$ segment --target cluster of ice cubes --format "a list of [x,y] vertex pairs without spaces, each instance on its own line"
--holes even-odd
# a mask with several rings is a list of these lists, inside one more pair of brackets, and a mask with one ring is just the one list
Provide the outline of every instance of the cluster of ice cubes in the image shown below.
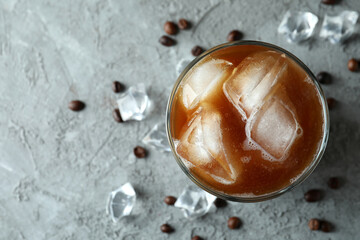
[[[231,161],[229,146],[223,142],[224,116],[210,103],[206,100],[215,96],[220,89],[244,121],[247,140],[247,148],[262,151],[264,158],[270,161],[282,161],[294,142],[302,133],[302,129],[297,120],[296,113],[292,104],[285,91],[284,84],[288,76],[288,61],[285,56],[273,51],[267,51],[249,55],[237,67],[227,61],[219,59],[213,59],[201,62],[186,76],[180,89],[181,103],[189,110],[194,110],[194,114],[181,138],[176,140],[176,151],[189,168],[196,167],[199,172],[212,177],[215,181],[225,184],[233,183],[241,174],[242,169],[233,165]],[[186,217],[191,219],[202,216],[208,212],[216,197],[194,186],[190,186],[185,189],[176,202],[174,206],[182,209]],[[136,200],[136,193],[130,183],[126,183],[118,189],[110,193],[107,210],[114,222],[131,213]],[[123,110],[128,108],[125,103],[136,105],[138,110],[121,116],[126,119],[141,119],[140,115],[148,101],[144,86],[131,87],[119,103]],[[170,151],[166,138],[165,124],[161,121],[144,137],[143,142],[162,151]]]
[[[194,219],[202,216],[209,212],[216,197],[193,185],[186,187],[176,201],[174,206],[181,209],[183,212],[185,217],[189,219]],[[107,212],[110,216],[114,223],[118,222],[122,218],[130,215],[135,204],[136,200],[136,193],[133,187],[130,183],[126,183],[110,193],[109,196],[107,206]]]
[[[313,34],[317,24],[319,20],[317,16],[312,13],[308,12],[296,11],[289,11],[285,13],[285,14],[278,28],[278,33],[285,35],[286,39],[290,42],[300,42],[309,39]],[[320,32],[320,37],[324,38],[328,40],[334,44],[341,43],[347,40],[354,34],[355,30],[355,26],[359,17],[359,13],[355,11],[343,11],[338,15],[332,16],[325,14]]]
[[[270,161],[282,161],[294,142],[302,133],[302,129],[297,120],[294,108],[284,89],[283,84],[287,77],[287,61],[285,56],[271,51],[251,55],[246,58],[236,67],[227,61],[219,59],[212,59],[203,63],[189,72],[183,85],[181,94],[183,106],[189,110],[196,109],[187,129],[182,138],[176,141],[176,151],[188,167],[194,167],[212,177],[215,181],[225,184],[233,183],[241,173],[241,169],[233,167],[229,155],[229,151],[224,143],[222,128],[223,116],[216,108],[204,101],[216,94],[217,89],[221,88],[226,97],[246,123],[245,128],[247,140],[244,144],[250,149],[261,150],[264,158]],[[299,42],[309,39],[313,34],[319,18],[310,12],[295,12],[287,11],[278,29],[279,33],[284,34],[289,42]],[[337,16],[325,15],[320,33],[320,37],[327,39],[332,43],[338,43],[343,42],[353,35],[359,15],[356,11],[345,11]],[[144,84],[138,84],[129,88],[117,101],[123,121],[134,120],[141,121],[146,117],[150,102]],[[195,186],[187,186],[175,203],[175,207],[182,209],[185,217],[191,219],[203,216],[209,211],[216,197]],[[119,188],[110,193],[108,198],[107,211],[113,221],[117,222],[123,217],[130,215],[136,201],[136,192],[130,183],[126,183]],[[165,122],[160,122],[144,137],[143,142],[160,151],[171,151],[167,141]],[[186,59],[177,64],[178,76],[191,61]]]
[[[149,113],[151,103],[144,84],[141,83],[131,86],[126,92],[122,93],[117,101],[122,120],[127,121],[131,120],[142,121]],[[136,200],[136,193],[130,182],[123,185],[109,194],[108,200],[106,208],[107,212],[110,216],[113,222],[117,222],[122,218],[130,215],[135,204]],[[171,151],[170,147],[167,140],[166,129],[165,122],[159,122],[149,131],[143,139],[143,143],[163,152],[167,152]],[[184,62],[184,64],[188,64],[188,62]]]
[[[127,91],[120,95],[119,99],[117,101],[122,120],[125,121],[133,120],[140,121],[144,120],[151,110],[151,102],[147,94],[145,86],[143,83],[140,83],[130,87]],[[152,147],[162,152],[170,152],[171,150],[167,140],[167,138],[165,122],[162,121],[155,125],[147,135],[142,139],[143,143]]]
[[205,100],[215,95],[220,87],[226,97],[246,123],[245,128],[247,140],[244,144],[247,150],[260,150],[266,160],[281,162],[284,158],[296,139],[302,134],[302,129],[297,120],[295,109],[287,95],[284,83],[288,76],[288,60],[285,55],[272,51],[267,51],[250,55],[234,68],[231,63],[224,60],[211,60],[200,64],[185,78],[180,95],[184,106],[188,109],[196,109],[187,129],[176,144],[176,151],[189,168],[196,167],[197,171],[204,172],[218,182],[225,184],[233,183],[241,174],[241,168],[233,166],[229,156],[230,152],[223,140],[223,126],[224,116],[212,105]]

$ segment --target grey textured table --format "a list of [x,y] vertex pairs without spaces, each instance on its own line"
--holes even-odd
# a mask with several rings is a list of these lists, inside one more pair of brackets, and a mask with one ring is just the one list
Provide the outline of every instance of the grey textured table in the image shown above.
[[[0,178],[0,239],[190,239],[194,233],[211,239],[359,239],[360,205],[360,129],[360,73],[350,73],[345,66],[350,57],[360,58],[360,37],[354,38],[344,45],[332,45],[316,36],[310,41],[299,45],[289,44],[276,30],[287,9],[308,10],[323,18],[325,13],[336,13],[348,9],[360,10],[360,2],[356,0],[344,0],[334,7],[321,5],[318,1],[263,1],[259,0],[237,1],[164,1],[119,1],[113,0],[73,1],[8,0],[0,2]],[[163,117],[168,94],[176,78],[175,67],[180,59],[191,57],[190,50],[196,44],[209,48],[225,41],[227,33],[233,29],[243,30],[246,39],[261,40],[276,44],[292,52],[306,63],[314,72],[327,71],[332,73],[334,80],[332,84],[323,86],[326,95],[338,99],[338,104],[331,114],[331,134],[327,150],[321,163],[309,179],[299,187],[277,199],[255,204],[232,203],[224,209],[220,209],[195,221],[185,219],[180,210],[163,205],[164,195],[179,195],[185,186],[192,184],[181,171],[171,155],[151,150],[148,158],[135,160],[132,151],[154,124]],[[111,82],[117,78],[128,86],[144,82],[156,108],[145,121],[119,124],[112,119],[111,113],[116,104],[117,95],[111,91]],[[104,211],[108,193],[127,181],[132,182],[139,196],[131,216],[114,225]],[[193,22],[193,28],[177,35],[178,46],[168,48],[159,45],[158,40],[163,33],[162,27],[165,20],[176,20],[184,16]],[[310,232],[306,222],[313,217],[328,219],[336,226],[334,233]],[[310,204],[303,201],[303,193],[310,188],[325,189],[326,195],[322,201]],[[88,105],[84,111],[75,114],[67,109],[68,101],[81,98]],[[226,223],[228,216],[240,216],[244,224],[240,230],[227,230]],[[346,181],[340,190],[330,190],[325,183],[332,176],[341,176]],[[176,232],[170,235],[162,234],[158,228],[165,221],[175,227]]]

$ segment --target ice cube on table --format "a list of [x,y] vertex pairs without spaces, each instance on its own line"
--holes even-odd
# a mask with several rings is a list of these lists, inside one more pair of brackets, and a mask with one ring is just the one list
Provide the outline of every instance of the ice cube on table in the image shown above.
[[131,212],[135,204],[136,198],[136,193],[134,189],[130,183],[126,183],[119,188],[111,192],[109,195],[107,207],[107,213],[110,214],[111,218],[114,222],[118,222],[122,217],[130,215]]
[[223,142],[222,129],[221,130],[222,115],[214,108],[208,105],[203,105],[195,113],[195,117],[190,121],[190,125],[177,144],[176,149],[177,152],[184,162],[189,166],[206,173],[206,175],[210,175],[215,181],[220,182],[224,184],[228,184],[235,181],[238,171],[235,171],[228,158],[226,150]]
[[190,59],[183,59],[181,60],[180,60],[176,66],[176,70],[177,76],[181,76],[180,75],[186,67],[187,66],[193,61]]
[[123,93],[117,101],[118,106],[120,111],[121,117],[123,121],[134,120],[140,121],[144,119],[146,116],[148,108],[150,105],[150,101],[148,96],[146,92],[145,85],[142,83],[135,85],[131,87],[124,93]]
[[263,103],[265,99],[281,80],[285,80],[287,75],[287,67],[286,58],[278,53],[271,51],[265,51],[267,52],[256,53],[245,58],[235,69],[231,77],[224,83],[223,88],[224,94],[233,105],[239,112],[245,121],[250,116],[253,111]]
[[171,151],[170,147],[168,143],[166,131],[166,127],[165,122],[161,122],[157,124],[156,124],[146,136],[142,140],[144,144],[149,145],[154,148],[162,152],[169,152]]
[[200,217],[206,214],[210,209],[216,197],[195,186],[187,186],[178,198],[174,206],[182,209],[183,212],[185,217],[190,219],[194,219],[198,217]]
[[280,161],[286,157],[286,154],[291,147],[297,137],[298,138],[302,133],[302,129],[297,121],[295,113],[290,109],[294,108],[290,104],[288,105],[284,102],[276,97],[274,97],[269,100],[256,112],[249,118],[246,127],[246,133],[250,140],[251,141],[259,146],[259,149],[263,151],[264,157],[271,161]]
[[340,15],[334,16],[330,16],[326,14],[325,15],[324,19],[320,33],[320,37],[324,38],[328,40],[332,43],[335,44],[343,42],[352,36],[355,31],[355,26],[359,16],[359,13],[355,11],[343,11]]
[[318,17],[310,12],[294,11],[287,11],[283,18],[283,19],[278,28],[278,33],[285,35],[288,42],[300,42],[309,39],[312,35],[318,22]]
[[203,63],[199,62],[197,67],[196,65],[190,73],[186,76],[183,84],[181,93],[183,105],[188,109],[192,109],[198,104],[200,100],[205,98],[217,89],[220,88],[224,78],[230,75],[232,71],[232,63],[221,59],[212,59],[208,61]]

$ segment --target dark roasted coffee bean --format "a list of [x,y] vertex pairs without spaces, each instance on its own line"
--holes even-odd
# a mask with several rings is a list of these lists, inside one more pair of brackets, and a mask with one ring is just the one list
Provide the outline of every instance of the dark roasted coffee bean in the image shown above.
[[178,27],[183,30],[190,28],[190,24],[186,19],[182,18],[180,19],[179,19],[178,23]]
[[308,226],[310,230],[318,230],[320,229],[321,221],[317,219],[310,219],[308,223]]
[[322,0],[322,3],[325,4],[329,5],[333,5],[337,3],[337,0]]
[[322,196],[322,191],[317,189],[314,189],[310,190],[304,194],[304,197],[307,202],[315,202],[321,200]]
[[193,47],[191,51],[192,55],[196,57],[197,56],[199,56],[202,52],[203,54],[204,50],[203,48],[199,46],[194,46],[196,47]]
[[197,236],[195,236],[190,240],[203,240],[203,238],[200,238],[202,237],[195,235]]
[[347,65],[349,70],[353,72],[357,71],[358,69],[358,65],[359,65],[357,60],[353,58],[348,61],[348,65]]
[[177,25],[173,22],[168,21],[166,22],[165,22],[164,26],[164,30],[167,34],[171,35],[175,35],[178,31],[178,29]]
[[320,226],[321,231],[326,232],[331,232],[333,228],[333,226],[331,225],[332,224],[326,221],[322,221],[321,224],[321,228]]
[[164,202],[168,205],[174,205],[177,199],[175,197],[171,196],[167,196],[164,198]]
[[125,88],[123,84],[118,81],[114,81],[112,84],[112,88],[113,92],[117,93],[122,92]]
[[229,217],[227,224],[228,224],[228,228],[232,229],[236,229],[240,228],[241,222],[241,220],[237,217],[231,217],[230,219]]
[[340,179],[336,177],[331,177],[328,181],[328,186],[332,189],[338,189],[340,186]]
[[145,158],[147,154],[146,150],[142,147],[138,146],[134,148],[134,153],[137,158]]
[[216,198],[215,202],[214,200],[214,205],[218,208],[222,208],[227,206],[227,201],[220,198]]
[[322,84],[327,84],[331,83],[332,79],[330,74],[326,72],[322,72],[318,73],[316,77],[317,77],[318,82],[320,82]]
[[163,45],[168,47],[172,46],[176,44],[176,41],[173,39],[167,36],[162,36],[159,40],[159,42]]
[[74,100],[70,102],[69,102],[68,106],[70,110],[75,111],[80,111],[84,109],[85,107],[85,103],[79,100]]
[[330,110],[334,108],[336,104],[336,100],[333,98],[327,98],[327,101],[328,107]]
[[165,233],[170,233],[174,232],[174,230],[171,226],[167,224],[163,224],[162,226],[161,224],[160,230]]
[[122,120],[120,112],[118,108],[117,108],[113,110],[112,114],[115,121],[120,123],[124,121]]
[[231,42],[234,41],[240,40],[243,36],[243,35],[240,31],[236,30],[234,30],[230,32],[227,37],[227,41]]

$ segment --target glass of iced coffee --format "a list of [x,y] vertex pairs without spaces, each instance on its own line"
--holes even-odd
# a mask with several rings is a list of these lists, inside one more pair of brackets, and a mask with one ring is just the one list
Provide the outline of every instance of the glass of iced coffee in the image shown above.
[[219,197],[229,200],[244,202],[253,202],[271,199],[291,189],[306,179],[318,164],[325,150],[329,132],[329,119],[328,110],[324,95],[313,74],[300,60],[290,53],[274,45],[256,41],[241,41],[220,45],[207,51],[190,63],[179,77],[170,96],[167,109],[167,130],[169,142],[178,164],[190,179],[203,189]]

